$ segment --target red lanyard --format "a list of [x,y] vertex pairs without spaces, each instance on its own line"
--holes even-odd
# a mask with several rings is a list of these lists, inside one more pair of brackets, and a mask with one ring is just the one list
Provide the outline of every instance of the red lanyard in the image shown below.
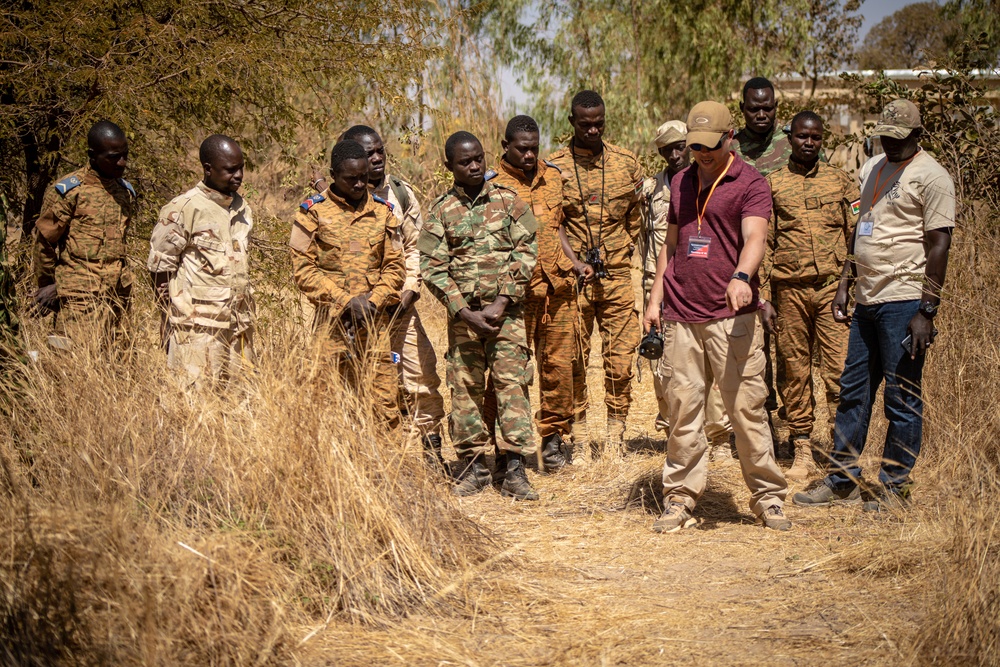
[[[874,192],[871,206],[872,210],[876,204],[884,193],[885,192],[880,192],[880,184],[882,172],[888,163],[888,158],[881,166],[878,171],[875,178]],[[887,183],[891,183],[893,178],[913,160],[919,152],[919,151],[901,164],[889,175]]]
[[734,159],[734,154],[730,153],[728,162],[725,168],[717,178],[713,184],[703,205],[699,208],[697,204],[697,200],[700,196],[702,189],[701,185],[700,172],[696,170],[698,189],[698,193],[696,199],[696,205],[698,229],[697,234],[700,238],[704,214],[706,210],[710,199],[719,183],[726,174]]

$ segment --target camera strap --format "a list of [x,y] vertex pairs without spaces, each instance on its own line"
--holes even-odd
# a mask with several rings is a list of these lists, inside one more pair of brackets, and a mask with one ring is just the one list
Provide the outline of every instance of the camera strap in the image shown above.
[[[586,198],[584,197],[575,150],[575,138],[570,141],[571,158],[573,158],[574,170],[576,178],[587,230],[588,240],[592,248],[596,248],[600,252],[604,210],[605,186],[606,149],[602,142],[601,165],[601,180],[600,215],[598,223],[598,231],[595,245],[595,243],[589,219],[589,209]],[[588,178],[588,190],[589,188],[589,176]]]

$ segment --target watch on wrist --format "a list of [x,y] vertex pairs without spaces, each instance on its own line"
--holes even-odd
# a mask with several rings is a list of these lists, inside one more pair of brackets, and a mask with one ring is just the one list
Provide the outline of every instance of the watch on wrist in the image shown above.
[[747,273],[743,272],[737,271],[732,276],[731,280],[739,280],[746,283],[749,283],[750,277]]
[[939,306],[928,301],[922,301],[918,309],[919,313],[928,319],[932,319],[936,316]]

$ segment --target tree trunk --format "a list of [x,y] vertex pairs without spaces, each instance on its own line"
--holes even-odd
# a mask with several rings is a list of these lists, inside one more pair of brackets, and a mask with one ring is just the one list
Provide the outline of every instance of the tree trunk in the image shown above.
[[53,133],[47,145],[41,145],[35,132],[28,131],[20,135],[25,164],[26,194],[22,219],[22,241],[30,241],[35,221],[41,210],[43,199],[47,188],[56,179],[59,160],[60,139]]

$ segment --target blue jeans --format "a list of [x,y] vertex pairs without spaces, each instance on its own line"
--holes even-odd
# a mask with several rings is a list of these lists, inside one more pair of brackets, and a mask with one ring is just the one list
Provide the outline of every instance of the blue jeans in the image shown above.
[[912,359],[900,344],[908,334],[908,323],[917,314],[920,300],[856,306],[851,324],[845,368],[841,376],[841,394],[835,420],[834,448],[830,473],[825,480],[827,485],[840,488],[856,484],[862,475],[858,459],[866,444],[871,414],[879,387],[885,379],[884,412],[889,423],[886,435],[879,480],[888,490],[897,491],[906,483],[921,447],[922,431],[922,410],[921,383],[924,354]]

